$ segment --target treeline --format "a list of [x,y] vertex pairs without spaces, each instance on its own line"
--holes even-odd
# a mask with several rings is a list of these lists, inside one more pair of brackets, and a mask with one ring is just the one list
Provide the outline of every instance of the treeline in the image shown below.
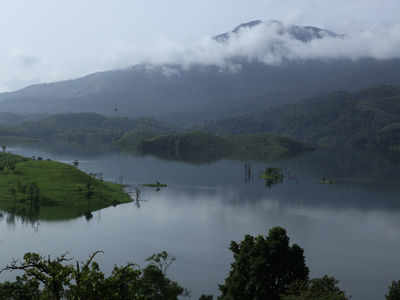
[[118,141],[125,135],[131,132],[151,130],[160,134],[164,133],[168,133],[172,131],[170,127],[160,122],[149,118],[133,119],[118,117],[107,117],[94,113],[73,113],[69,114],[63,114],[46,116],[39,120],[29,121],[16,125],[0,126],[0,139],[9,144],[21,142],[38,142],[42,144],[53,145],[55,147],[62,145],[67,148],[74,147],[78,150],[88,149],[90,151],[106,151],[118,146]]
[[304,100],[297,103],[278,106],[269,109],[262,112],[244,115],[211,122],[205,127],[208,131],[224,134],[270,133],[288,136],[304,142],[327,147],[354,147],[360,149],[378,149],[391,152],[398,152],[400,148],[400,88],[386,85],[362,90],[358,92],[336,92]]
[[298,154],[311,148],[292,139],[269,134],[247,135],[217,135],[211,132],[186,129],[178,129],[152,119],[145,119],[111,118],[93,113],[82,113],[78,114],[63,114],[47,117],[41,120],[22,123],[21,125],[12,127],[0,127],[0,140],[7,141],[11,138],[15,140],[37,140],[53,146],[61,145],[65,150],[75,146],[78,149],[86,148],[91,151],[118,149],[144,154],[150,154],[169,159],[197,162],[209,162],[224,158],[262,160],[269,160]]
[[[355,92],[336,92],[315,97],[292,104],[275,106],[264,111],[213,121],[201,126],[196,126],[197,130],[214,134],[218,136],[269,134],[277,136],[285,136],[309,144],[327,147],[354,147],[358,149],[375,149],[391,153],[398,153],[400,149],[400,88],[393,86],[384,85]],[[107,117],[94,113],[78,113],[47,116],[33,116],[33,120],[14,125],[10,123],[6,128],[4,124],[0,128],[0,138],[16,138],[37,139],[74,145],[116,145],[125,149],[136,150],[141,141],[158,136],[187,133],[185,126],[181,124],[180,128],[148,118],[133,119],[118,117]],[[171,136],[168,140],[164,138],[152,142],[171,144]],[[179,136],[176,140],[186,139],[186,136]],[[12,119],[8,115],[7,120]]]
[[[147,258],[148,265],[142,268],[135,264],[131,263],[121,266],[115,266],[111,274],[107,276],[101,270],[99,265],[95,260],[96,256],[103,252],[97,251],[84,262],[73,262],[66,254],[53,259],[34,253],[26,253],[22,261],[14,260],[0,271],[21,271],[14,281],[0,283],[0,298],[8,300],[58,300],[65,299],[74,300],[78,299],[93,300],[103,299],[112,300],[176,300],[181,296],[189,296],[190,292],[182,287],[176,282],[167,277],[167,270],[176,259],[164,251]],[[278,227],[270,229],[268,236],[256,236],[246,235],[242,242],[231,242],[230,250],[233,254],[233,261],[228,276],[220,287],[220,294],[216,299],[225,300],[349,300],[350,296],[338,286],[339,282],[333,277],[327,276],[313,279],[309,279],[309,269],[306,265],[303,248],[295,244],[291,245],[285,229]],[[400,281],[392,283],[386,296],[387,300],[400,300]],[[199,300],[213,300],[213,295],[202,295]]]
[[218,160],[224,158],[229,159],[252,160],[268,161],[280,158],[293,156],[313,149],[312,147],[289,138],[282,137],[266,134],[250,135],[239,135],[219,136],[208,132],[196,131],[191,132],[172,134],[143,138],[137,145],[137,149],[144,154],[153,154],[168,159],[196,162],[208,162]]

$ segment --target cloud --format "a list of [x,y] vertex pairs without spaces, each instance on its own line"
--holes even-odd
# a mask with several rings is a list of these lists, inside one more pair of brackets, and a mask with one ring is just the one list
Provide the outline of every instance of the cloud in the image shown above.
[[303,42],[293,37],[288,31],[288,26],[280,23],[268,22],[252,28],[243,28],[235,34],[231,34],[230,39],[224,43],[217,42],[211,37],[205,37],[196,42],[187,44],[162,37],[147,43],[110,43],[107,48],[97,49],[87,48],[79,50],[79,55],[64,53],[62,57],[54,53],[41,56],[40,53],[26,53],[22,51],[2,52],[0,58],[2,65],[0,72],[0,85],[3,90],[11,90],[22,87],[33,82],[62,80],[82,76],[97,71],[124,68],[138,64],[146,64],[158,66],[165,66],[160,70],[166,77],[179,76],[179,71],[170,66],[178,65],[186,70],[194,65],[217,66],[223,71],[240,72],[242,66],[237,61],[258,62],[268,65],[278,65],[284,61],[293,60],[319,59],[323,60],[336,59],[350,59],[355,60],[368,57],[378,59],[400,58],[400,24],[381,26],[373,26],[363,31],[348,29],[343,38],[336,38],[328,36],[308,42]]
[[33,56],[29,56],[21,55],[23,56],[19,56],[18,58],[20,61],[21,66],[25,68],[30,68],[39,63],[40,61],[41,60],[37,57]]
[[365,58],[385,59],[400,58],[400,25],[394,25],[387,27],[375,27],[365,31],[346,32],[343,37],[332,37],[328,35],[321,39],[315,39],[309,42],[304,42],[295,38],[285,29],[289,28],[279,24],[266,23],[252,28],[243,28],[236,34],[231,34],[229,40],[224,43],[217,42],[211,38],[206,38],[197,43],[187,47],[165,40],[159,42],[152,50],[142,54],[136,53],[135,58],[142,57],[139,62],[154,64],[177,64],[187,68],[193,65],[214,65],[223,68],[232,66],[232,62],[239,58],[252,62],[257,61],[269,65],[277,65],[286,60],[329,59],[350,59],[354,60]]

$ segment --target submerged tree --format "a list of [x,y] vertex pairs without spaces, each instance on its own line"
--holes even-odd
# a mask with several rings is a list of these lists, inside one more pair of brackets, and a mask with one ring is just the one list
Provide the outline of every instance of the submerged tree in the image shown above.
[[284,178],[284,176],[282,170],[278,168],[266,168],[264,172],[261,176],[261,178],[265,180],[265,186],[271,188],[273,185],[282,183]]

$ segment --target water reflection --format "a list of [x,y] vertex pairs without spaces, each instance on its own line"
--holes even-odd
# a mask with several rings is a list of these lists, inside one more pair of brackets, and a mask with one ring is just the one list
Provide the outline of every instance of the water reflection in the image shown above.
[[40,223],[39,216],[40,212],[36,210],[29,210],[18,215],[11,211],[12,212],[2,212],[1,214],[7,216],[5,217],[7,225],[10,229],[14,229],[16,225],[16,223],[20,223],[22,225],[27,225],[31,227],[35,232],[39,232]]
[[244,180],[245,184],[249,184],[254,183],[254,175],[252,167],[251,162],[244,162]]
[[[88,223],[84,217],[66,221],[49,222],[42,220],[36,232],[32,235],[32,226],[26,226],[20,217],[4,213],[3,218],[11,227],[0,225],[0,235],[7,243],[0,253],[0,261],[9,261],[9,257],[20,257],[27,250],[56,255],[68,250],[78,259],[83,259],[94,250],[101,249],[106,253],[103,265],[110,270],[114,264],[145,260],[149,254],[165,250],[177,257],[177,264],[170,269],[173,277],[191,290],[194,298],[202,293],[216,294],[218,284],[223,281],[232,259],[228,247],[231,240],[241,240],[245,234],[263,234],[271,227],[280,225],[286,228],[293,241],[303,246],[312,277],[328,273],[340,279],[343,287],[356,299],[372,300],[382,298],[390,281],[400,279],[398,252],[400,248],[400,202],[398,198],[400,188],[396,183],[399,173],[399,166],[383,157],[375,157],[370,153],[313,152],[294,159],[276,162],[273,166],[282,170],[285,180],[269,189],[265,189],[265,180],[259,177],[269,165],[255,162],[223,161],[205,165],[193,165],[180,162],[165,161],[150,157],[136,157],[117,153],[96,157],[81,157],[74,155],[46,153],[32,149],[18,149],[20,154],[41,156],[70,162],[79,158],[79,167],[88,172],[104,174],[104,180],[119,180],[131,187],[129,191],[135,202],[94,212]],[[158,192],[152,189],[142,188],[139,184],[158,181],[168,183],[168,188]],[[337,185],[321,185],[320,180],[324,177],[336,179]]]

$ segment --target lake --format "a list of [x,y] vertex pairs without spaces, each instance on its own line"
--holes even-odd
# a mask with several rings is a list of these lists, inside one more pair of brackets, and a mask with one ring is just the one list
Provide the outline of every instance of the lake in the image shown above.
[[[30,157],[34,155],[70,163],[77,158],[80,162],[79,167],[88,172],[103,173],[105,179],[134,185],[159,181],[168,184],[168,188],[157,191],[151,188],[142,188],[141,201],[109,208],[95,212],[93,218],[88,221],[83,217],[75,219],[49,222],[41,221],[34,225],[5,214],[0,221],[0,262],[5,265],[13,258],[19,258],[28,251],[59,255],[68,251],[75,259],[84,260],[96,249],[106,252],[97,258],[106,271],[110,271],[114,264],[123,264],[131,261],[144,265],[147,257],[164,249],[177,258],[167,274],[192,292],[192,299],[197,299],[201,293],[218,295],[218,284],[222,283],[229,269],[232,258],[229,246],[231,240],[241,241],[245,234],[266,234],[271,227],[282,226],[287,229],[292,242],[298,243],[305,251],[306,261],[313,277],[332,275],[339,279],[343,288],[355,299],[371,300],[382,299],[392,280],[400,280],[400,214],[399,187],[396,181],[400,173],[397,164],[384,159],[377,159],[370,154],[318,151],[287,160],[270,163],[245,162],[224,160],[204,165],[162,160],[152,157],[141,157],[118,153],[91,156],[77,153],[59,154],[28,147],[9,148],[14,153]],[[284,182],[268,188],[260,177],[262,170],[270,166],[283,168],[285,175]],[[337,184],[327,185],[320,184],[321,177],[336,179]],[[11,278],[12,274],[3,274],[1,280]],[[380,181],[371,181],[371,176]]]

